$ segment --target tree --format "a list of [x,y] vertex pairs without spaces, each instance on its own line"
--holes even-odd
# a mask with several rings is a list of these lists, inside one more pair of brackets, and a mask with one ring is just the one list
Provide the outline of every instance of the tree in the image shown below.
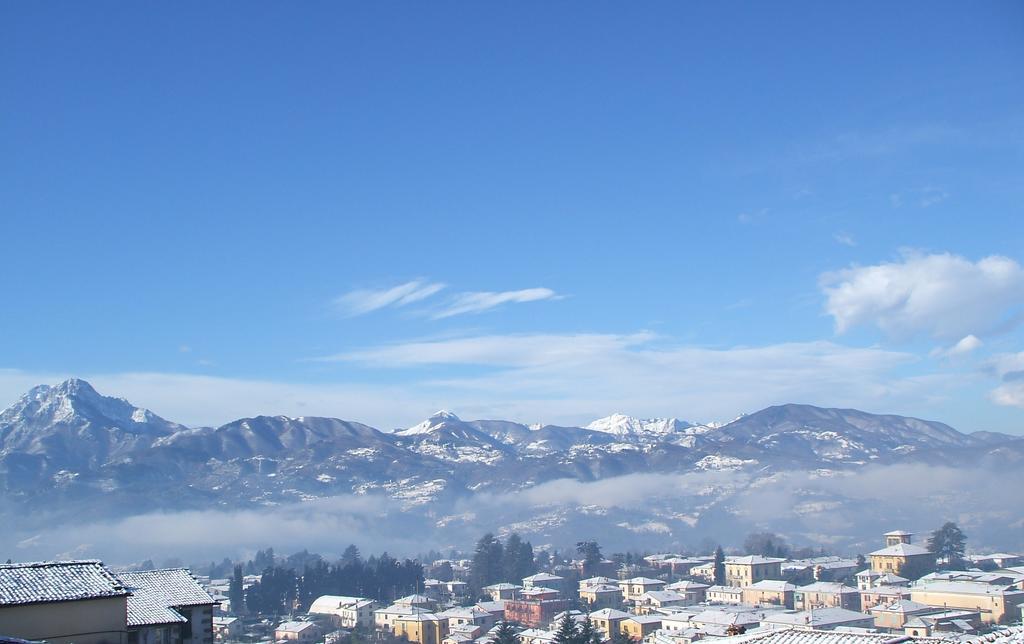
[[578,644],[601,644],[603,640],[602,633],[596,628],[588,615],[587,615],[584,620],[579,626],[577,637]]
[[927,549],[948,565],[953,566],[962,563],[966,544],[966,536],[954,522],[946,522],[938,530],[934,531],[928,540]]
[[788,557],[789,553],[789,547],[782,538],[770,532],[761,532],[759,533],[752,533],[747,536],[744,542],[744,549],[747,554],[754,554],[769,557]]
[[609,639],[610,644],[635,644],[634,640],[628,635],[620,630],[613,630]]
[[519,644],[516,630],[512,622],[506,621],[499,621],[494,636],[493,644]]
[[724,551],[720,545],[716,547],[714,554],[713,564],[714,576],[714,583],[717,585],[725,585],[726,578],[725,569],[725,560]]
[[577,553],[583,557],[583,576],[588,577],[595,575],[596,567],[604,560],[601,549],[597,541],[581,541],[576,544]]
[[508,581],[517,581],[533,574],[536,570],[532,544],[528,541],[523,541],[517,533],[512,533],[505,542],[503,556],[503,565],[504,579]]
[[858,571],[863,570],[867,565],[866,557],[862,554],[858,554],[856,558],[856,566]]
[[233,575],[230,581],[228,595],[231,608],[231,612],[237,615],[243,614],[245,607],[244,596],[243,573],[241,564],[234,566]]
[[474,552],[472,567],[471,582],[474,591],[478,591],[484,587],[502,581],[503,572],[503,547],[500,541],[491,533],[486,533],[477,543]]
[[576,622],[567,610],[558,624],[553,640],[553,644],[579,644],[579,630]]
[[355,563],[361,561],[361,555],[357,546],[351,543],[344,551],[341,558],[341,563],[343,566]]

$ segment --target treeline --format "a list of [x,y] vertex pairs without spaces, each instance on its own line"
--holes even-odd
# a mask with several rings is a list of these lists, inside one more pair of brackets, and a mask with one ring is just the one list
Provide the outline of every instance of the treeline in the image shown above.
[[[237,564],[232,572],[229,593],[233,611],[275,615],[307,610],[317,597],[328,594],[367,597],[386,604],[421,589],[424,578],[422,564],[409,559],[400,560],[386,554],[362,558],[357,547],[353,545],[346,549],[341,559],[333,563],[325,562],[322,557],[304,552],[279,562],[275,558],[272,550],[259,552],[257,558],[261,564],[268,564],[261,572],[261,580],[243,591],[243,577],[249,566]],[[301,568],[295,566],[296,561],[302,563]]]

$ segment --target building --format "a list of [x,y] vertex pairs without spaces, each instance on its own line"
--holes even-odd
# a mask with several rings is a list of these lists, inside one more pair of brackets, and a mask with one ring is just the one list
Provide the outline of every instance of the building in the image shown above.
[[321,629],[313,622],[292,621],[287,621],[280,624],[275,628],[274,633],[275,640],[280,641],[284,640],[303,643],[314,642],[322,636]]
[[925,548],[915,544],[911,543],[912,533],[897,530],[884,534],[886,547],[869,554],[871,570],[883,573],[891,573],[912,579],[917,578],[933,570],[935,566],[935,555]]
[[629,579],[619,581],[618,585],[621,590],[624,601],[631,603],[634,602],[647,592],[663,590],[666,586],[666,582],[658,579],[643,577],[634,577]]
[[590,618],[595,628],[600,631],[607,637],[611,637],[613,633],[622,632],[621,625],[623,621],[632,617],[631,613],[611,608],[606,608],[590,613]]
[[875,626],[880,629],[902,631],[908,620],[915,616],[936,611],[935,607],[905,599],[901,599],[890,604],[875,606],[867,610],[873,616]]
[[762,622],[762,626],[768,629],[801,629],[832,630],[838,628],[859,628],[870,629],[874,627],[874,618],[870,615],[841,608],[821,608],[810,611],[787,611],[767,615]]
[[213,613],[216,602],[186,568],[167,569],[118,573],[118,577],[131,593],[127,603],[128,644],[159,644],[170,640],[184,644],[211,644],[214,638],[213,623]]
[[485,593],[491,597],[493,601],[500,601],[514,598],[517,592],[523,589],[523,586],[504,582],[487,586],[482,589]]
[[867,611],[876,606],[888,604],[904,599],[910,599],[910,589],[899,586],[880,586],[865,590],[859,591],[861,600],[860,611]]
[[543,594],[532,597],[522,597],[504,601],[504,620],[515,622],[529,627],[538,628],[549,625],[555,615],[569,608],[571,604],[568,600],[557,598],[557,593],[551,592],[555,594]]
[[640,614],[646,614],[654,610],[675,606],[684,606],[689,605],[687,596],[683,594],[668,590],[662,590],[658,591],[650,591],[645,593],[635,600],[636,612]]
[[707,588],[705,593],[706,601],[710,603],[733,604],[740,604],[743,600],[743,589],[738,587],[730,586],[721,586],[715,585]]
[[215,640],[221,641],[226,640],[236,640],[243,634],[243,625],[241,621],[238,617],[230,616],[213,616],[213,629]]
[[374,622],[374,612],[376,605],[374,601],[370,599],[350,596],[324,595],[313,601],[308,612],[313,615],[322,615],[330,617],[333,625],[337,627],[347,629],[364,628],[368,629],[372,627]]
[[693,566],[690,570],[690,576],[698,578],[709,582],[714,583],[715,579],[715,565],[713,561],[708,561],[708,562]]
[[380,608],[374,611],[374,626],[379,630],[389,633],[393,633],[395,629],[395,623],[399,618],[415,614],[430,613],[429,609],[406,605],[392,604],[391,606]]
[[422,608],[430,610],[434,610],[437,606],[435,599],[423,594],[413,594],[395,600],[394,605],[407,606],[417,608]]
[[435,614],[427,612],[420,612],[399,617],[395,620],[393,634],[397,637],[404,637],[410,642],[416,644],[440,644],[448,634],[447,620]]
[[920,582],[910,587],[910,597],[913,601],[938,607],[979,611],[982,622],[989,624],[1014,622],[1020,614],[1016,607],[1024,601],[1024,592],[1011,585],[1007,586],[992,585],[975,581],[953,581],[929,580]]
[[794,595],[796,588],[793,584],[784,581],[774,580],[761,580],[742,589],[742,602],[747,604],[758,605],[766,604],[783,606],[790,609],[794,608]]
[[1013,554],[1009,553],[995,553],[984,555],[977,555],[970,557],[971,561],[977,566],[983,569],[988,568],[1006,568],[1024,565],[1024,555]]
[[584,603],[591,611],[603,608],[614,608],[622,606],[623,603],[621,590],[618,585],[604,584],[592,585],[584,586],[581,582],[579,593],[580,601]]
[[866,569],[855,574],[858,589],[863,591],[878,587],[891,586],[905,586],[909,584],[909,580],[905,578],[889,572],[878,572],[870,569]]
[[911,636],[940,636],[944,638],[956,638],[977,633],[982,624],[978,611],[962,610],[940,610],[927,614],[915,616],[909,619],[904,626],[904,634]]
[[860,611],[860,592],[855,588],[835,582],[816,582],[814,583],[796,588],[794,594],[794,608],[801,610],[807,610],[821,608],[841,608],[856,611]]
[[620,622],[620,632],[635,641],[641,641],[649,635],[661,628],[661,616],[649,615],[632,615]]
[[52,644],[128,644],[127,614],[128,590],[96,559],[70,561],[0,565],[0,625],[5,636],[33,640],[45,640]]
[[454,632],[458,627],[469,626],[479,627],[481,631],[485,631],[495,624],[496,620],[490,612],[477,606],[472,606],[468,607],[454,607],[438,614],[439,618],[446,619],[449,632]]
[[726,585],[742,588],[765,579],[779,580],[783,579],[781,566],[785,559],[754,555],[737,557],[727,557],[725,561],[725,577]]
[[522,579],[524,589],[539,587],[551,588],[564,593],[564,578],[557,575],[542,572],[526,577]]

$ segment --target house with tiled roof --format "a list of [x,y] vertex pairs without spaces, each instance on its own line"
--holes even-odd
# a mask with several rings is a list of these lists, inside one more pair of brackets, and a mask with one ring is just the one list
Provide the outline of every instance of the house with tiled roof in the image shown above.
[[284,641],[304,643],[314,642],[321,636],[322,632],[320,628],[314,622],[298,621],[287,621],[278,625],[274,631],[274,636],[277,641]]
[[664,580],[657,579],[640,576],[618,581],[624,601],[632,603],[645,593],[652,591],[663,590],[667,584]]
[[836,607],[801,611],[788,611],[769,614],[762,622],[762,626],[768,629],[785,629],[792,628],[830,630],[840,627],[851,628],[874,628],[874,619],[871,615]]
[[794,592],[794,608],[802,610],[809,610],[813,608],[840,608],[857,611],[861,609],[860,602],[860,592],[855,588],[847,586],[837,582],[816,582],[803,586],[797,587]]
[[216,602],[191,574],[189,570],[182,568],[117,573],[118,578],[130,593],[127,604],[128,644],[151,644],[161,642],[174,641],[183,644],[211,644],[213,640],[213,610]]
[[778,580],[783,579],[781,566],[786,559],[754,555],[734,556],[725,558],[725,577],[726,585],[743,588],[759,581],[766,579]]
[[871,570],[882,573],[891,573],[905,577],[915,579],[933,570],[935,566],[936,556],[924,547],[911,543],[912,533],[897,530],[884,534],[886,547],[869,554]]
[[128,629],[126,617],[130,591],[97,560],[76,560],[72,561],[46,562],[0,565],[0,623],[3,636],[33,640],[45,640],[52,644],[80,644],[127,643]]
[[743,603],[754,605],[772,605],[783,606],[790,609],[794,607],[794,595],[796,588],[793,584],[779,580],[761,580],[742,589],[742,599]]

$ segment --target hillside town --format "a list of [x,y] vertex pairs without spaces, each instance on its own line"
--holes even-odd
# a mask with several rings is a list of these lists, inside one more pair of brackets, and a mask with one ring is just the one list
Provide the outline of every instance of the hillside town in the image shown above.
[[895,529],[881,536],[878,550],[852,558],[790,549],[774,534],[749,535],[744,553],[726,554],[720,546],[709,554],[657,553],[604,556],[597,541],[581,541],[570,554],[538,550],[514,533],[503,542],[489,534],[478,541],[472,557],[400,561],[385,554],[364,559],[352,545],[335,565],[305,551],[283,559],[267,549],[245,564],[212,564],[208,575],[182,568],[115,570],[96,560],[0,564],[0,640],[87,644],[210,644],[220,642],[358,644],[369,642],[416,644],[688,644],[707,639],[710,644],[877,644],[901,642],[1024,642],[1024,555],[1005,553],[965,554],[965,536],[955,524],[947,523],[919,544],[909,532]]

